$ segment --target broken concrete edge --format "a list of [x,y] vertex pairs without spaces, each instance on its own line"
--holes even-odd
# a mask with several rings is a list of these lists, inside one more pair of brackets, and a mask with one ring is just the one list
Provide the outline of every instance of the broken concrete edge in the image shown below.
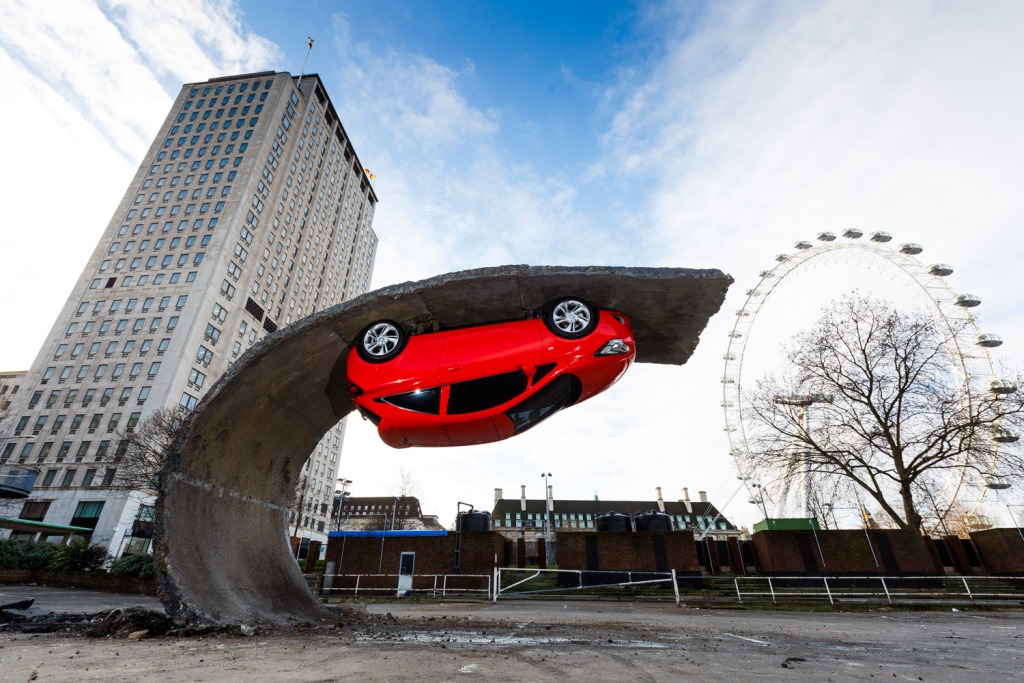
[[[418,294],[439,285],[457,282],[488,279],[500,276],[556,275],[561,276],[589,276],[612,275],[617,277],[632,276],[655,280],[677,279],[682,276],[688,279],[714,281],[721,284],[714,300],[708,302],[708,308],[711,312],[708,319],[718,312],[724,300],[727,289],[735,280],[718,269],[694,269],[661,267],[553,266],[506,265],[453,272],[417,281],[408,281],[383,287],[309,315],[268,335],[257,344],[244,352],[215,383],[200,403],[213,401],[222,388],[230,383],[233,377],[246,368],[257,358],[267,356],[284,343],[312,328],[320,326],[324,320],[335,319],[341,312],[375,308],[380,301]],[[344,340],[350,345],[355,338]],[[706,321],[696,336],[706,327]],[[649,362],[639,359],[635,362]]]
[[[245,468],[288,469],[292,489],[306,457],[288,453],[290,445],[278,444],[278,454],[268,455],[242,449],[247,437],[239,437],[238,408],[256,404],[247,428],[260,431],[265,423],[285,419],[291,437],[298,438],[298,430],[316,428],[319,435],[353,409],[346,389],[336,405],[328,384],[344,384],[343,359],[359,330],[386,312],[469,318],[472,325],[495,305],[502,319],[512,319],[552,297],[573,291],[592,292],[599,304],[622,296],[645,311],[639,318],[660,318],[664,326],[651,328],[662,348],[662,362],[681,364],[688,359],[710,317],[719,310],[732,278],[715,269],[569,267],[512,265],[463,271],[384,287],[302,319],[270,335],[242,355],[214,385],[186,421],[169,450],[157,502],[154,548],[160,597],[168,613],[192,623],[217,624],[243,623],[288,624],[337,618],[312,596],[287,547],[286,501],[292,498],[288,489],[255,495],[239,474]],[[180,535],[196,545],[185,552],[171,552],[166,501],[176,485],[179,509],[187,509],[203,522],[177,524],[193,533]],[[320,403],[327,392],[333,413],[327,421],[320,407],[309,414],[315,395]],[[228,555],[236,560],[258,557],[262,568],[229,566]],[[275,381],[291,387],[292,395],[274,395]],[[295,352],[313,352],[316,357],[295,359]],[[192,448],[188,468],[181,468],[182,458]],[[232,523],[251,527],[232,534]],[[261,394],[258,399],[242,398],[247,391]],[[216,467],[209,458],[226,461],[227,466]],[[240,547],[247,534],[254,545]],[[334,377],[340,362],[342,375]]]

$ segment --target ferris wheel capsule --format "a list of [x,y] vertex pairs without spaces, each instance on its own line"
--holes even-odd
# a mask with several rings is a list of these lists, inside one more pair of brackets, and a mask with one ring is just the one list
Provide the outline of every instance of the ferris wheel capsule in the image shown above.
[[975,345],[986,348],[994,348],[1002,345],[1003,341],[999,335],[986,333],[978,334],[975,340]]
[[983,478],[986,488],[994,490],[1004,490],[1010,488],[1011,485],[1007,477],[991,474],[985,474]]
[[813,245],[809,241],[801,240],[794,245],[796,249],[804,250],[805,249],[810,249]]
[[972,294],[963,294],[958,296],[954,300],[954,304],[966,308],[970,308],[975,307],[981,304],[981,299]]
[[819,241],[830,242],[835,241],[836,237],[834,233],[825,231],[818,233],[817,238]]
[[942,277],[948,276],[953,273],[953,269],[950,265],[942,263],[931,264],[928,271],[930,275]]
[[863,232],[860,230],[855,228],[851,228],[843,231],[843,236],[850,239],[857,239],[863,236]]
[[991,392],[998,395],[1005,395],[1013,393],[1017,390],[1016,384],[1010,380],[1002,379],[995,379],[990,381],[988,387]]
[[879,243],[886,243],[892,240],[892,236],[890,233],[881,231],[871,233],[870,238],[871,241]]
[[908,255],[917,255],[923,252],[923,248],[920,244],[914,243],[904,243],[899,246],[899,252]]
[[1020,433],[1015,429],[1008,427],[998,425],[990,428],[990,438],[997,443],[1014,443],[1020,440]]

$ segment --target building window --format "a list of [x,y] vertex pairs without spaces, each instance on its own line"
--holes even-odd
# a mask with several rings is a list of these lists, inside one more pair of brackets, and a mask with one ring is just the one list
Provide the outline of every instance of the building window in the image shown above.
[[104,506],[104,501],[84,501],[79,502],[72,519],[69,525],[84,527],[91,529],[95,529]]

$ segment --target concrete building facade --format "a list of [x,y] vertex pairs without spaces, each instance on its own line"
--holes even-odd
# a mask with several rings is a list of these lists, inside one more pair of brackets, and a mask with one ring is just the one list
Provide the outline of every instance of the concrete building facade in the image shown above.
[[[153,490],[115,490],[115,475],[128,443],[121,437],[159,408],[193,409],[217,379],[253,344],[291,322],[368,291],[378,242],[372,224],[377,197],[319,77],[267,71],[184,85],[49,333],[0,427],[0,465],[18,463],[37,467],[41,474],[28,502],[39,521],[93,528],[92,541],[107,545],[112,554],[146,551],[151,533]],[[344,430],[342,422],[326,434],[305,465],[289,530],[298,536],[326,540]]]

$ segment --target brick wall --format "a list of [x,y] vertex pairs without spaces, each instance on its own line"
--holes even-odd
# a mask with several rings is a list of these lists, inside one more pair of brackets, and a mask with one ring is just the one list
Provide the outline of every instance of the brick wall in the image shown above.
[[[347,574],[377,574],[379,567],[382,574],[397,574],[400,554],[406,552],[415,552],[415,574],[454,574],[455,560],[456,534],[451,533],[445,536],[402,536],[383,539],[377,538],[329,538],[325,557],[327,562],[335,562],[336,573]],[[491,574],[495,565],[495,556],[500,567],[504,562],[504,538],[496,532],[467,532],[462,533],[460,574]]]
[[558,568],[573,570],[631,571],[671,571],[692,573],[700,571],[692,533],[685,530],[667,533],[639,532],[600,532],[558,533]]
[[73,588],[83,588],[122,593],[150,595],[157,595],[157,584],[155,579],[141,579],[134,577],[119,577],[102,572],[62,572],[19,570],[0,570],[0,584],[5,583],[13,584],[34,583],[49,586],[57,586]]
[[970,534],[982,562],[985,567],[991,574],[1024,576],[1024,541],[1018,528],[999,528],[974,532]]
[[824,530],[815,532],[807,531],[761,531],[752,535],[758,571],[763,574],[786,575],[819,574],[840,575],[930,575],[938,573],[922,537],[916,533],[896,530],[871,530],[866,536],[863,530]]

